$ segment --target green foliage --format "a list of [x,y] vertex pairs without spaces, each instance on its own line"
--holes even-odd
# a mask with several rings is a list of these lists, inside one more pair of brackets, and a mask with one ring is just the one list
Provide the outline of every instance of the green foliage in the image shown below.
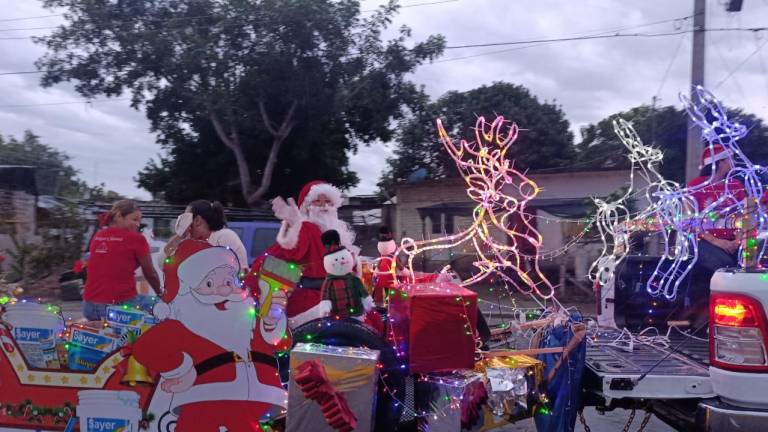
[[[132,95],[133,107],[145,106],[147,116],[167,154],[148,164],[136,180],[141,186],[177,202],[223,192],[210,186],[221,180],[220,189],[240,188],[239,202],[255,204],[283,189],[293,192],[305,181],[319,176],[351,187],[358,179],[346,170],[348,151],[356,151],[358,144],[391,140],[394,122],[403,118],[405,110],[420,101],[422,91],[406,78],[417,66],[440,55],[445,44],[442,36],[431,36],[422,42],[410,43],[410,29],[403,27],[394,39],[382,42],[381,34],[389,25],[399,6],[392,0],[371,15],[361,16],[359,0],[143,0],[115,2],[84,0],[43,0],[44,7],[67,9],[67,23],[48,36],[37,40],[49,49],[36,65],[45,71],[42,82],[46,87],[70,80],[83,97]],[[186,185],[194,174],[198,180]],[[235,200],[229,192],[226,201]]]
[[24,283],[33,282],[49,276],[63,267],[72,265],[81,255],[87,224],[77,207],[73,204],[67,204],[52,212],[39,215],[37,230],[40,239],[34,242],[11,235],[14,248],[6,252],[13,259],[8,276],[9,282],[20,282]]
[[[684,110],[669,106],[654,109],[645,105],[612,115],[595,124],[591,124],[582,129],[582,140],[578,145],[578,166],[596,168],[629,168],[626,149],[613,130],[612,121],[618,116],[631,123],[645,144],[659,148],[663,151],[664,157],[660,172],[664,178],[679,182],[685,182],[685,162],[687,123],[687,115]],[[764,165],[768,160],[768,129],[761,119],[740,109],[728,109],[730,118],[737,119],[751,129],[745,140],[739,141],[740,147],[754,163]]]
[[516,122],[521,129],[518,139],[508,152],[518,167],[531,169],[554,168],[565,166],[573,161],[575,154],[572,134],[561,108],[553,103],[541,102],[524,87],[504,82],[496,82],[489,86],[484,86],[464,92],[450,91],[434,102],[422,101],[421,106],[413,116],[400,124],[398,139],[399,143],[394,157],[388,160],[389,167],[379,182],[380,191],[392,195],[397,184],[405,181],[409,175],[419,168],[425,168],[428,179],[458,176],[454,163],[439,141],[434,119],[441,118],[448,134],[454,139],[465,138],[470,139],[478,116],[483,116],[491,122],[497,115],[502,115],[508,120]]
[[56,195],[68,197],[77,197],[82,195],[86,188],[86,184],[77,178],[78,171],[69,164],[70,156],[40,141],[40,137],[30,131],[26,131],[21,139],[10,136],[6,138],[0,137],[0,159],[3,165],[20,165],[36,167],[35,174],[38,193],[42,195]]

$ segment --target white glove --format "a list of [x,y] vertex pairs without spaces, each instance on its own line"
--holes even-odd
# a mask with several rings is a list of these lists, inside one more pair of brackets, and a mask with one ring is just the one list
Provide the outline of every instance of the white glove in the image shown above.
[[272,200],[272,209],[276,217],[292,226],[299,224],[301,220],[301,213],[293,198],[288,198],[287,202],[280,197],[278,197]]
[[178,237],[183,237],[189,228],[192,224],[194,218],[192,213],[185,212],[178,216],[175,223],[174,231]]

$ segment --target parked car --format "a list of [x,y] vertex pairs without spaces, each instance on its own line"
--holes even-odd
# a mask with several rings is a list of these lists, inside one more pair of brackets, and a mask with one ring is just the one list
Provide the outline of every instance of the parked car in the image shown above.
[[228,222],[226,226],[237,233],[244,245],[248,256],[248,266],[252,263],[255,257],[263,253],[270,246],[275,242],[280,226],[280,222],[276,220],[261,220],[257,221],[242,221]]

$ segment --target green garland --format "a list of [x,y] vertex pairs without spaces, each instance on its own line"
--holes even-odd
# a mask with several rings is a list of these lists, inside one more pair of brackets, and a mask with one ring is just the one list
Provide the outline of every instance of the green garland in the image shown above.
[[[27,422],[34,423],[43,424],[46,417],[53,417],[53,424],[67,423],[71,417],[76,416],[76,408],[69,402],[65,402],[64,406],[60,407],[47,407],[34,405],[28,398],[21,403],[17,405],[10,403],[0,403],[0,416],[20,418],[25,418]],[[154,414],[147,412],[143,412],[139,425],[139,429],[148,430],[150,424],[155,418]]]
[[58,407],[49,407],[34,405],[28,398],[21,403],[17,405],[10,403],[4,403],[0,404],[0,415],[11,417],[17,417],[24,418],[27,422],[40,424],[44,423],[45,417],[53,417],[53,424],[66,423],[72,417],[76,415],[75,407],[69,402],[65,402],[64,406]]

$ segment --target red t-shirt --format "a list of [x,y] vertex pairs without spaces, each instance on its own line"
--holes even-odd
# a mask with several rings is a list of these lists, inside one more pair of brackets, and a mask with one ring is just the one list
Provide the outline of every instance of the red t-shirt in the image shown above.
[[[700,215],[701,227],[715,237],[730,240],[735,239],[735,229],[734,224],[736,219],[733,216],[737,213],[733,211],[725,213],[720,212],[726,208],[744,201],[746,197],[746,193],[742,184],[737,179],[729,179],[727,186],[728,191],[732,197],[725,199],[713,208],[707,208],[726,194],[726,181],[724,180],[706,186],[692,193],[692,195],[698,204]],[[700,176],[692,180],[688,183],[688,187],[696,187],[704,183],[709,180],[709,176]]]
[[97,232],[92,239],[90,247],[90,258],[88,266],[88,275],[84,293],[84,299],[93,303],[113,304],[128,300],[137,295],[134,273],[139,265],[139,259],[149,255],[150,251],[147,240],[141,233],[114,227],[110,227]]

